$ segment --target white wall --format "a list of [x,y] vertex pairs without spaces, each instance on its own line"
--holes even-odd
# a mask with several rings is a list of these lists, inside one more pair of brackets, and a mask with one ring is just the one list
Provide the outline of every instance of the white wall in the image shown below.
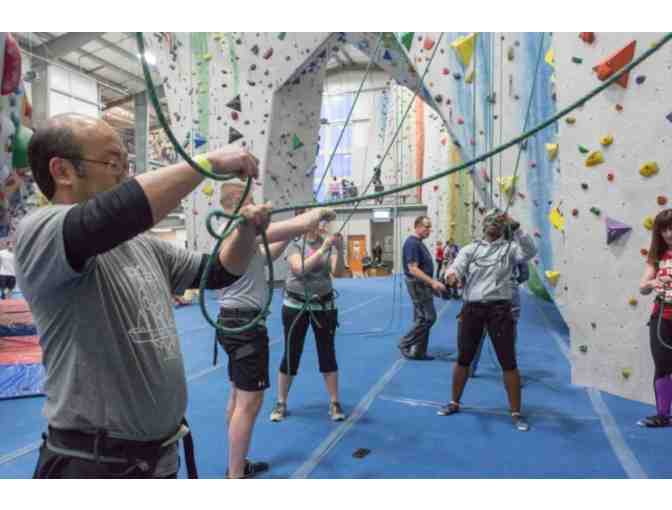
[[50,65],[48,70],[49,96],[48,94],[49,117],[60,114],[73,112],[98,118],[100,110],[99,94],[97,83],[94,79],[88,79],[77,73],[71,72],[61,67]]

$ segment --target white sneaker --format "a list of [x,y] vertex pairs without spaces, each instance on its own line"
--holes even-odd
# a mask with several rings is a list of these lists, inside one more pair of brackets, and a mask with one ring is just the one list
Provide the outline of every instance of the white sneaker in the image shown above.
[[333,422],[334,421],[343,421],[346,417],[341,408],[340,403],[336,402],[331,402],[329,406],[329,414]]
[[286,403],[282,402],[276,402],[276,403],[271,413],[270,418],[271,421],[276,422],[282,421],[287,415],[287,407]]

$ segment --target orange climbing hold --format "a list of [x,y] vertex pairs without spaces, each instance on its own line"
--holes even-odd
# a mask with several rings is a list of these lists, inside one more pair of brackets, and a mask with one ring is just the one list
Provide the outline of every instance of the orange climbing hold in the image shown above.
[[595,40],[595,33],[593,32],[581,32],[579,35],[582,41],[588,44],[592,44]]
[[668,201],[667,197],[661,195],[657,197],[657,204],[661,206],[665,206],[666,205]]
[[[599,80],[604,81],[610,78],[615,73],[619,71],[629,63],[631,62],[634,57],[636,42],[634,40],[625,47],[613,54],[593,68],[596,73]],[[624,88],[627,88],[629,72],[624,75],[616,82]]]
[[435,43],[433,39],[429,37],[425,37],[423,44],[423,48],[428,51],[432,49],[433,48]]

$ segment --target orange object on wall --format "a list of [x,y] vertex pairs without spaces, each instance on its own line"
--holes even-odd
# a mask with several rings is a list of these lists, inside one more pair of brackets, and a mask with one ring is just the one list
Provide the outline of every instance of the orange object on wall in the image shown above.
[[[636,45],[636,41],[634,40],[617,52],[613,54],[592,69],[596,72],[599,81],[605,81],[633,60]],[[627,72],[616,82],[624,88],[627,88],[629,72]]]
[[[418,97],[416,97],[416,163],[415,167],[416,171],[416,180],[422,179],[424,174],[424,151],[425,147],[424,124],[424,102]],[[422,186],[418,186],[416,189],[416,195],[419,202],[422,202]]]
[[594,42],[595,38],[595,33],[593,32],[582,32],[578,35],[582,40],[583,41],[588,44],[592,44]]

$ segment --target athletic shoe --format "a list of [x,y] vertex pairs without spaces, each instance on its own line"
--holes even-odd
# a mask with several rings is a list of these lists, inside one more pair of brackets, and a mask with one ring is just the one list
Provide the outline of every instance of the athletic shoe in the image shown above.
[[[246,479],[256,477],[254,476],[269,470],[269,464],[265,462],[253,462],[248,459],[246,459],[245,469],[242,478]],[[228,468],[226,472],[226,476],[228,479],[229,473]]]
[[287,407],[286,403],[282,402],[276,402],[276,403],[271,413],[270,418],[271,421],[276,422],[282,421],[286,417],[287,413]]
[[442,407],[437,411],[437,415],[442,416],[446,416],[457,413],[457,411],[458,413],[460,408],[458,403],[452,402],[447,405]]
[[513,423],[518,431],[525,432],[529,430],[529,425],[526,420],[522,417],[520,413],[512,413],[512,417]]
[[329,414],[331,417],[332,421],[341,421],[345,420],[345,415],[342,410],[340,403],[336,402],[331,402],[329,406]]
[[665,427],[670,426],[671,420],[669,416],[653,415],[640,420],[637,423],[639,426],[652,428]]

